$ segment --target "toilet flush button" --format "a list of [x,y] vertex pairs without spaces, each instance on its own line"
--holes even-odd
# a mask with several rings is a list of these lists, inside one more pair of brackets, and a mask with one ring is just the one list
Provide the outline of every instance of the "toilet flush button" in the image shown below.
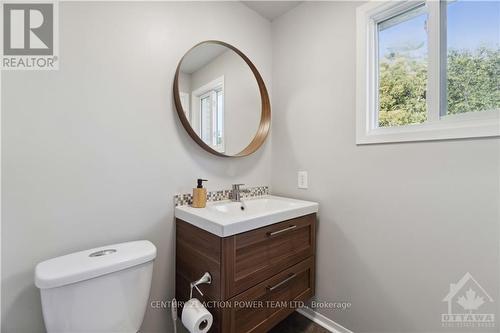
[[113,249],[107,249],[103,250],[91,253],[89,256],[90,257],[98,257],[103,256],[117,252],[117,250]]

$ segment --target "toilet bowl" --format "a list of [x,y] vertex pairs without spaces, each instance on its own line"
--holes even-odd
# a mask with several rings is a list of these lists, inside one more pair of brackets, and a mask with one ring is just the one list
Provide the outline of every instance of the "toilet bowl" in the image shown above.
[[150,291],[153,268],[153,262],[156,256],[156,248],[151,242],[143,240],[112,245],[83,251],[51,259],[38,264],[35,270],[35,284],[40,289],[43,314],[46,329],[48,333],[135,333],[139,331],[147,305]]

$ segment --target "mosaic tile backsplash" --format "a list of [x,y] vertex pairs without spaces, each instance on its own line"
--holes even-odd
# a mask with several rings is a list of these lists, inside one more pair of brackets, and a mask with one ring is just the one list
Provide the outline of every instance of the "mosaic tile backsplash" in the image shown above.
[[[269,190],[268,186],[260,186],[256,187],[246,187],[242,189],[249,192],[241,192],[241,198],[248,198],[261,196],[269,194]],[[220,190],[216,191],[207,191],[207,201],[215,201],[228,200],[230,199],[232,190]],[[192,202],[192,193],[187,193],[185,194],[178,194],[174,196],[174,206],[190,205]]]

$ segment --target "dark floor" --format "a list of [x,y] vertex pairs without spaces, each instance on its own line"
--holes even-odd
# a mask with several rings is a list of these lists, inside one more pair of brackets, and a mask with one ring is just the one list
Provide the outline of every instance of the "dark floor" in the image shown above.
[[320,326],[303,316],[297,312],[294,312],[282,322],[269,331],[269,333],[329,333],[329,331]]

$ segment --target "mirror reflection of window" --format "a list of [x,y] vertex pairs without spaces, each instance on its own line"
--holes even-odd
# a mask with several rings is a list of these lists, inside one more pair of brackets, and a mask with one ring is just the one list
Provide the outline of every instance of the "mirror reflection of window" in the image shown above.
[[219,152],[225,152],[224,127],[224,77],[219,78],[206,84],[200,88],[196,89],[193,93],[193,105],[199,105],[199,111],[197,117],[199,120],[199,127],[197,132],[204,142]]
[[222,148],[221,152],[224,152],[224,127],[223,129],[224,123],[224,94],[223,90],[219,90],[221,91],[217,91],[216,95],[217,105],[217,113],[216,122],[217,126],[216,135],[216,144]]
[[203,96],[199,99],[201,100],[200,105],[201,132],[201,136],[204,142],[212,145],[211,132],[211,125],[212,111],[211,98],[210,94]]

